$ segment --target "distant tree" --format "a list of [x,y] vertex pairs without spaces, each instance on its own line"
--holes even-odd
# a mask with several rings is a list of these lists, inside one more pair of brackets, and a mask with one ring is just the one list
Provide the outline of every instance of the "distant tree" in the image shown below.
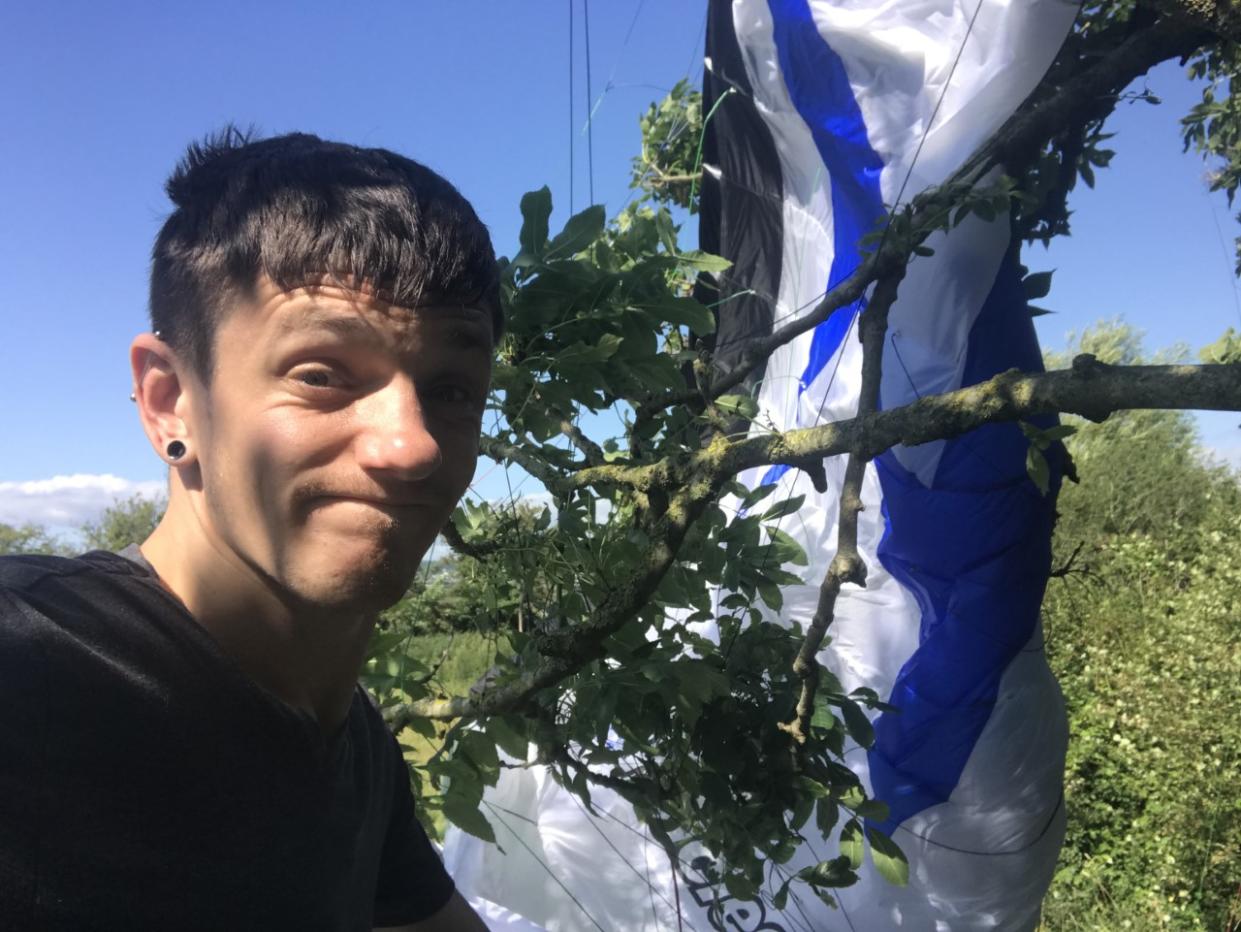
[[119,500],[106,509],[98,522],[85,524],[81,530],[87,549],[118,551],[132,544],[140,543],[150,536],[162,517],[167,504],[162,498],[154,499],[135,494],[127,499]]
[[483,562],[455,549],[447,549],[447,555],[426,562],[403,599],[382,614],[380,629],[420,634],[455,631],[506,631],[525,632],[536,616],[546,622],[547,606],[555,600],[555,592],[538,570],[541,553],[532,543],[551,525],[551,509],[520,500],[511,507],[496,511],[468,503],[444,533],[450,547],[471,551],[461,533],[477,534],[482,526],[495,535],[488,543],[475,543],[473,553],[485,550],[492,559]]
[[39,553],[62,554],[66,552],[64,545],[40,526],[30,523],[16,526],[0,523],[0,555],[27,554]]

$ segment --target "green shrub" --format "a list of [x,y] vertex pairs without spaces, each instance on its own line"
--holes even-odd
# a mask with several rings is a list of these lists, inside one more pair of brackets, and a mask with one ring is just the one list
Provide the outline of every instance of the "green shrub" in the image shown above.
[[1066,697],[1071,733],[1066,776],[1068,831],[1055,880],[1043,908],[1047,930],[1232,930],[1241,922],[1241,708],[1241,485],[1236,474],[1202,460],[1189,416],[1170,412],[1128,412],[1099,425],[1084,424],[1069,443],[1082,483],[1063,489],[1055,548],[1061,566],[1076,552],[1071,571],[1052,581],[1044,604],[1048,654]]

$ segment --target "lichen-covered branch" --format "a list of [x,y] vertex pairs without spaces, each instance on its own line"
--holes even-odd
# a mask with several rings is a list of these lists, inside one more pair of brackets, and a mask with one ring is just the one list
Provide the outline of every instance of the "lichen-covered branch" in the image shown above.
[[753,467],[782,463],[796,467],[817,463],[822,457],[856,451],[872,457],[897,444],[913,445],[958,436],[985,424],[1021,420],[1038,414],[1071,413],[1099,422],[1115,411],[1132,409],[1241,410],[1241,365],[1110,366],[1087,354],[1076,357],[1071,368],[1042,373],[1004,372],[985,382],[943,394],[925,397],[905,406],[811,428],[750,438],[732,443],[722,455],[722,466],[732,475]]
[[587,437],[577,425],[565,419],[560,425],[561,431],[582,454],[589,466],[601,465],[606,461],[603,449]]
[[[903,407],[867,413],[824,425],[730,442],[718,437],[705,449],[678,461],[663,461],[644,467],[600,467],[580,471],[571,481],[614,483],[622,473],[627,485],[670,491],[668,509],[657,521],[646,563],[611,591],[588,624],[538,636],[543,659],[527,673],[505,684],[483,683],[470,696],[421,701],[396,707],[384,713],[390,725],[398,729],[413,718],[445,719],[518,711],[541,690],[559,683],[602,655],[602,642],[638,614],[672,565],[686,531],[727,479],[748,468],[784,463],[820,475],[825,456],[854,453],[863,469],[865,461],[898,444],[912,445],[958,436],[986,424],[1022,420],[1042,413],[1074,413],[1099,422],[1115,411],[1129,409],[1180,409],[1241,410],[1241,364],[1186,366],[1109,366],[1088,355],[1076,357],[1070,369],[1043,373],[1005,372],[977,385],[921,399]],[[853,577],[848,566],[837,566],[841,583]]]
[[518,446],[484,434],[480,439],[480,452],[500,464],[511,463],[519,466],[542,483],[553,493],[563,490],[564,476],[554,468],[531,453]]
[[[647,419],[659,411],[680,405],[708,402],[729,393],[776,349],[824,322],[833,312],[853,304],[876,280],[908,260],[908,251],[938,228],[945,213],[961,203],[994,166],[1024,162],[1067,126],[1081,124],[1111,111],[1116,95],[1130,82],[1164,60],[1186,56],[1212,37],[1192,15],[1171,24],[1161,21],[1135,33],[1094,64],[1077,72],[1052,95],[1026,103],[943,185],[919,195],[913,201],[907,242],[889,243],[862,262],[854,273],[826,294],[810,313],[777,329],[770,336],[750,346],[736,365],[713,379],[706,397],[694,389],[655,396],[635,407],[635,424]],[[1224,17],[1215,0],[1183,0],[1184,7],[1210,6],[1215,16]],[[1166,4],[1182,5],[1182,0],[1166,0]]]
[[1038,150],[1066,127],[1105,116],[1113,109],[1116,97],[1129,83],[1163,61],[1185,57],[1212,38],[1209,33],[1187,21],[1172,23],[1160,20],[1133,34],[1093,64],[1077,72],[1051,95],[1020,108],[954,176],[953,182],[976,180],[996,165],[1024,162],[1030,153]]

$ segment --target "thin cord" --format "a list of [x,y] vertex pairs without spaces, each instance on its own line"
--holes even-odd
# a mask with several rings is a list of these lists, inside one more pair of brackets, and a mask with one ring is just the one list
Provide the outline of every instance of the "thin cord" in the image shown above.
[[1210,199],[1210,192],[1206,192],[1206,201],[1208,210],[1211,215],[1221,249],[1224,255],[1225,262],[1228,267],[1227,274],[1236,312],[1241,321],[1241,298],[1238,294],[1237,279],[1233,269],[1233,257],[1229,255],[1224,236],[1213,204]]
[[591,914],[555,873],[530,847],[525,841],[498,813],[496,807],[485,799],[481,803],[488,808],[495,819],[508,830],[519,843],[549,875],[592,924],[602,932],[608,932]]
[[568,89],[569,93],[569,198],[570,215],[574,214],[574,138],[576,134],[575,130],[573,82],[574,78],[574,25],[573,8],[574,0],[568,0],[569,64]]
[[[589,0],[583,0],[585,40],[586,78],[586,95],[587,107],[590,108],[593,97],[591,87],[591,52],[589,17]],[[587,123],[588,161],[588,176],[590,205],[596,204],[593,185],[593,113]]]
[[[980,0],[968,25],[967,30],[949,72],[947,79],[914,154],[893,205],[894,210],[900,205],[901,199],[911,177],[914,167],[945,98],[948,88],[961,59],[965,46],[971,34],[981,10],[982,0]],[[884,234],[885,238],[888,232],[886,227]]]

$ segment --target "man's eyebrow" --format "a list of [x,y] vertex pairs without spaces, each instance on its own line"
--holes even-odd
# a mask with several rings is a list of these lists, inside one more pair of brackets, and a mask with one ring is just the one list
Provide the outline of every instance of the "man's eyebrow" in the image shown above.
[[490,352],[494,346],[494,339],[490,315],[475,308],[456,306],[430,306],[417,309],[415,313],[425,314],[431,319],[438,319],[444,321],[446,341],[455,349],[482,349]]
[[445,339],[451,348],[465,350],[483,350],[490,352],[493,348],[494,343],[489,328],[468,321],[454,321],[445,334]]
[[345,314],[314,305],[285,315],[279,325],[279,335],[284,335],[316,330],[324,330],[340,336],[354,338],[361,337],[374,341],[381,339],[372,326],[355,314]]
[[[279,336],[316,331],[325,331],[342,338],[381,343],[385,339],[364,317],[314,305],[287,314],[279,322]],[[449,348],[464,350],[482,350],[490,353],[494,347],[490,319],[485,313],[471,308],[441,307],[416,308],[414,314],[426,314],[428,318],[443,321],[442,337]]]

